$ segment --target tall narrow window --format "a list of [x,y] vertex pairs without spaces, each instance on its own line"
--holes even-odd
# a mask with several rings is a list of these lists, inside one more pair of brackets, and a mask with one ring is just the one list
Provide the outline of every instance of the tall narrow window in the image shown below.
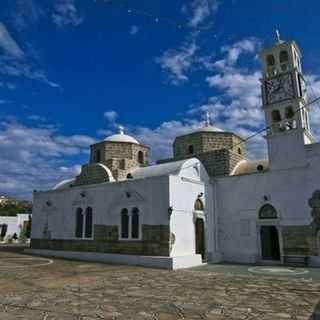
[[92,215],[93,211],[91,207],[88,207],[86,210],[85,230],[85,237],[87,238],[91,238],[92,236],[92,229],[93,217]]
[[274,66],[275,64],[275,59],[273,55],[268,55],[267,58],[267,65],[270,66]]
[[126,209],[122,209],[121,214],[121,238],[126,239],[129,237],[129,219],[128,210]]
[[272,113],[272,118],[274,122],[280,122],[281,120],[281,115],[279,110],[273,110]]
[[193,145],[190,145],[188,148],[188,153],[190,154],[194,154],[194,149]]
[[137,208],[133,208],[132,213],[132,224],[131,235],[132,239],[138,239],[139,237],[139,209]]
[[293,108],[291,107],[293,106],[290,106],[286,107],[286,118],[289,119],[293,118],[295,113],[294,112]]
[[98,148],[98,150],[96,150],[95,159],[97,163],[100,163],[101,161],[101,152]]
[[83,236],[83,210],[80,208],[79,207],[76,211],[76,229],[75,234],[76,232],[76,238],[82,238]]
[[138,154],[138,161],[140,164],[144,164],[144,155],[142,151],[139,151]]
[[280,63],[283,63],[288,62],[289,58],[288,53],[286,50],[284,50],[280,52]]

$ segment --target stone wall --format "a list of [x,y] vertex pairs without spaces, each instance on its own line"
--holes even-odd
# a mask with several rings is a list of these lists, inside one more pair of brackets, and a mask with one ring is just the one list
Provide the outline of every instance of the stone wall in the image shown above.
[[31,249],[63,250],[68,251],[75,251],[125,254],[139,255],[156,256],[170,256],[170,237],[169,226],[165,225],[142,225],[142,240],[119,240],[119,233],[118,226],[94,225],[94,239],[92,240],[80,239],[69,240],[47,239],[31,239]]
[[232,133],[226,132],[196,132],[191,134],[177,137],[174,143],[174,158],[184,157],[192,155],[189,151],[189,147],[192,146],[194,150],[194,154],[198,154],[207,152],[215,150],[227,149],[231,150],[235,153],[241,154],[245,157],[246,153],[246,149],[245,144],[242,139],[238,136]]
[[318,256],[319,252],[317,246],[316,236],[313,230],[312,226],[282,226],[283,249],[284,255],[299,255],[314,256]]
[[[149,148],[145,146],[139,144],[123,142],[116,142],[105,141],[98,143],[91,146],[90,163],[97,163],[96,154],[97,150],[100,150],[100,163],[104,164],[112,171],[113,177],[117,180],[125,180],[128,174],[134,169],[143,166],[147,166],[149,162]],[[139,163],[139,152],[143,152],[143,163]]]
[[209,176],[212,177],[228,175],[231,173],[237,164],[239,162],[245,159],[244,156],[229,150],[225,149],[221,149],[219,150],[215,150],[198,154],[191,155],[182,157],[177,157],[169,159],[164,159],[157,162],[158,164],[181,160],[191,158],[195,158],[199,159],[205,168]]

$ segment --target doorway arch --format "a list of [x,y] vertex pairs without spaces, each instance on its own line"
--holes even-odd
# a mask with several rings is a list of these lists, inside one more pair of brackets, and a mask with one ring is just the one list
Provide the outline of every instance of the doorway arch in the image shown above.
[[266,261],[281,261],[281,252],[280,241],[279,224],[278,213],[274,207],[270,204],[264,204],[259,211],[259,234],[258,234],[260,241],[260,252],[261,260]]

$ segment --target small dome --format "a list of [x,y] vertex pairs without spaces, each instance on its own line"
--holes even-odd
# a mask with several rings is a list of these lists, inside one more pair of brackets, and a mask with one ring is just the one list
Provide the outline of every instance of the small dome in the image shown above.
[[112,135],[104,139],[104,141],[113,142],[123,142],[130,143],[139,144],[139,143],[136,139],[131,136],[124,134],[124,129],[123,127],[119,127],[119,133],[117,134]]
[[202,127],[196,130],[195,132],[223,132],[223,130],[217,127],[211,125],[210,115],[208,111],[206,114],[206,116],[205,125]]
[[195,131],[197,132],[224,132],[223,130],[217,127],[211,125],[207,125],[205,126],[200,128]]

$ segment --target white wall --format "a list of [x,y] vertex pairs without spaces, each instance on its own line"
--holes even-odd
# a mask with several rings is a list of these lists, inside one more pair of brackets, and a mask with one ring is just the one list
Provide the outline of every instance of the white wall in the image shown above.
[[22,229],[21,229],[23,225],[24,222],[29,220],[29,214],[17,214],[19,215],[13,217],[9,216],[0,216],[0,225],[5,224],[7,224],[8,228],[7,230],[6,237],[8,236],[12,236],[15,233],[19,236]]
[[[46,192],[38,192],[34,194],[33,220],[32,229],[32,238],[42,238],[46,222],[48,221],[48,228],[51,233],[51,238],[56,239],[75,239],[75,214],[78,207],[86,208],[90,205],[93,209],[93,224],[120,225],[120,215],[121,209],[126,208],[130,209],[134,207],[138,207],[140,211],[140,218],[141,224],[160,225],[168,225],[169,189],[168,185],[169,181],[169,177],[155,177],[150,178],[113,183],[107,183],[94,185],[74,187],[67,190],[57,190]],[[131,198],[127,197],[126,192],[130,192]],[[85,194],[85,197],[81,197],[81,193]],[[49,201],[51,206],[45,205]]]
[[[279,226],[309,225],[312,221],[311,213],[311,209],[308,204],[308,200],[312,197],[313,192],[320,189],[320,155],[320,146],[316,145],[314,147],[308,146],[308,165],[302,168],[282,170],[276,170],[269,172],[239,176],[218,178],[214,180],[217,190],[217,200],[219,239],[219,246],[226,260],[242,262],[256,262],[260,257],[258,227],[259,223],[258,214],[260,209],[264,204],[269,203],[277,210],[279,218]],[[265,201],[263,196],[267,196],[269,200]],[[213,229],[212,224],[209,228]]]
[[171,256],[177,256],[182,255],[195,254],[195,229],[193,217],[194,205],[200,193],[204,194],[202,199],[205,205],[205,186],[203,182],[198,181],[188,181],[178,176],[170,176],[170,204],[173,208],[173,212],[171,216],[170,225],[171,232],[175,234],[175,244],[174,244],[171,252]]

